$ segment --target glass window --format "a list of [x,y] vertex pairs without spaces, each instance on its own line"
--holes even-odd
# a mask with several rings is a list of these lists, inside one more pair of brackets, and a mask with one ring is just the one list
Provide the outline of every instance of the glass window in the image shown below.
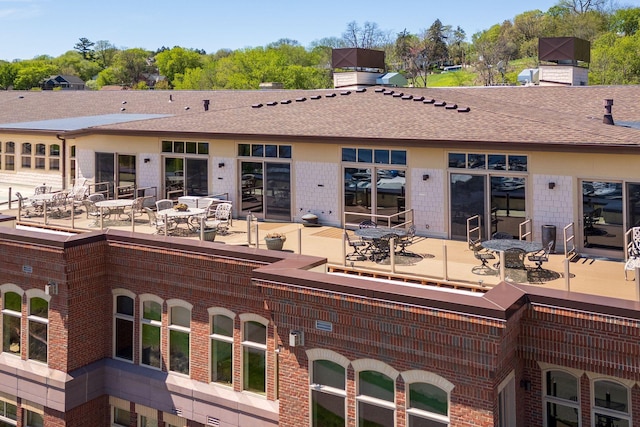
[[198,145],[198,154],[208,155],[209,153],[209,144],[204,142],[199,142]]
[[15,143],[10,141],[5,143],[5,148],[6,146],[5,153],[10,154],[14,154],[15,152]]
[[448,159],[449,168],[466,168],[466,155],[463,153],[449,153]]
[[238,156],[250,156],[251,152],[251,148],[250,144],[239,144],[238,147]]
[[16,426],[17,416],[17,406],[14,404],[0,399],[0,427],[9,426]]
[[26,413],[26,426],[29,427],[43,427],[44,425],[44,419],[43,415],[32,411],[27,410]]
[[5,169],[8,170],[14,170],[15,168],[15,161],[14,156],[6,155],[5,158]]
[[190,325],[191,313],[189,309],[181,306],[175,306],[170,308],[169,339],[169,370],[187,375],[189,374],[190,348]]
[[345,367],[328,360],[314,360],[312,366],[312,377],[311,381],[312,399],[312,427],[335,426],[344,426],[346,419],[345,415],[346,379]]
[[266,342],[267,330],[266,326],[258,322],[252,321],[248,321],[244,323],[243,334],[243,390],[250,391],[263,394],[266,393]]
[[185,151],[185,143],[181,141],[174,141],[173,146],[173,152],[176,153],[184,153]]
[[31,168],[31,157],[27,156],[22,156],[21,159],[21,167],[24,168]]
[[70,148],[70,156],[71,158],[75,158],[76,156],[76,146],[74,145],[73,144]]
[[368,163],[372,163],[373,161],[372,153],[373,153],[371,149],[358,149],[357,154],[357,161],[359,162]]
[[395,424],[394,420],[395,416],[394,404],[395,400],[395,384],[393,379],[379,372],[373,371],[362,371],[358,373],[357,407],[358,425],[363,426],[373,425],[384,427],[393,427]]
[[141,332],[141,364],[161,369],[160,345],[161,335],[161,324],[162,309],[161,305],[154,301],[143,301],[142,306],[142,316],[141,321],[142,325]]
[[384,164],[388,164],[390,163],[389,154],[389,150],[375,150],[375,157],[374,162],[377,163]]
[[546,394],[545,392],[546,426],[557,426],[561,425],[574,426],[579,426],[579,418],[580,408],[578,396],[578,381],[576,377],[563,371],[552,370],[546,372],[545,379]]
[[116,298],[116,303],[115,324],[114,328],[115,332],[115,343],[114,353],[115,357],[131,361],[133,360],[133,335],[134,313],[134,301],[131,297],[119,294]]
[[509,166],[509,170],[514,171],[527,171],[528,169],[527,161],[527,157],[525,156],[514,155],[510,155],[508,156]]
[[37,156],[45,156],[46,154],[46,145],[44,144],[39,144],[36,144],[36,148],[35,153]]
[[233,373],[233,319],[223,315],[213,315],[211,322],[211,381],[228,385],[232,385]]
[[45,299],[37,297],[32,297],[29,301],[28,330],[29,334],[28,349],[28,358],[34,360],[45,363],[47,362],[48,336],[48,303]]
[[173,142],[171,141],[162,141],[161,145],[161,149],[163,153],[169,153],[173,152]]
[[342,161],[347,162],[355,162],[356,160],[356,149],[354,148],[342,148]]
[[489,155],[488,156],[488,169],[493,170],[506,170],[506,155],[503,155],[491,154]]
[[292,156],[292,147],[289,145],[280,145],[279,148],[279,157],[282,158],[291,158]]
[[113,417],[113,424],[117,426],[129,427],[131,422],[131,412],[127,410],[115,407],[112,407],[113,411],[112,413]]
[[468,154],[468,168],[471,169],[485,169],[486,167],[486,155],[482,154]]
[[186,142],[185,152],[188,154],[196,154],[197,152],[197,146],[195,142]]
[[35,169],[45,169],[46,159],[44,158],[36,157],[35,160]]
[[627,427],[631,425],[629,394],[628,388],[618,383],[607,380],[598,380],[593,383],[594,397],[593,405],[595,425],[623,427]]
[[[49,169],[52,170],[59,170],[60,168],[60,160],[56,158],[53,158],[49,159]],[[74,175],[73,175],[71,176],[76,176]]]
[[251,156],[256,157],[263,157],[264,155],[264,146],[260,144],[252,144],[251,149]]
[[391,150],[391,164],[400,165],[405,165],[407,164],[406,157],[406,151],[404,150]]
[[12,292],[6,292],[3,296],[3,304],[2,308],[3,318],[3,346],[2,351],[20,356],[21,350],[21,335],[22,297],[18,293]]
[[267,157],[276,158],[278,155],[278,146],[276,145],[266,145],[265,148],[265,157]]
[[431,384],[425,383],[413,383],[408,385],[408,390],[407,411],[409,415],[409,425],[416,427],[428,426],[439,427],[445,427],[449,425],[448,420],[448,396],[447,392]]
[[158,427],[158,420],[141,415],[140,417],[140,421],[139,426],[142,427]]
[[26,155],[31,155],[32,153],[32,144],[30,143],[23,143],[22,146],[22,150],[21,154]]
[[[50,147],[49,151],[49,155],[52,157],[59,157],[60,155],[60,145],[56,144],[52,144]],[[75,151],[75,146],[72,146],[73,151]]]

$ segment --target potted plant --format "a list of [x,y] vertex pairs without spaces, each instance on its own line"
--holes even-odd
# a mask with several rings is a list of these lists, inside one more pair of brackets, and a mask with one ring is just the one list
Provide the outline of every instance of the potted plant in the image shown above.
[[183,203],[179,203],[174,206],[174,210],[179,211],[187,211],[189,208],[189,206]]
[[286,236],[281,233],[270,233],[265,236],[265,241],[268,249],[275,250],[282,250],[284,242],[286,241]]

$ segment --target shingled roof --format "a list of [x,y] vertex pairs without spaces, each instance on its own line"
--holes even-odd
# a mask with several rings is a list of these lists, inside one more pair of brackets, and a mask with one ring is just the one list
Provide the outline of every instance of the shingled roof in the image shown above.
[[[12,123],[111,114],[167,115],[162,117],[110,122],[100,125],[69,131],[73,133],[130,134],[165,135],[205,138],[224,137],[293,140],[339,141],[343,139],[401,145],[460,144],[523,144],[529,146],[578,146],[639,148],[638,129],[603,124],[604,99],[614,99],[613,117],[616,122],[640,122],[640,86],[592,87],[576,87],[408,88],[370,88],[365,91],[327,90],[299,91],[276,90],[262,91],[136,91],[114,92],[0,92],[0,127],[0,132],[12,130]],[[204,100],[210,101],[207,112],[203,106]]]

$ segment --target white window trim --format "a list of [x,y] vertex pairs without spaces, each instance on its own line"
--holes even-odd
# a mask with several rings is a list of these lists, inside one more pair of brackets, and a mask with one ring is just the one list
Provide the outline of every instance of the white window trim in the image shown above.
[[[559,366],[547,365],[546,369],[542,370],[542,412],[544,425],[548,425],[547,414],[547,403],[554,403],[560,405],[577,409],[579,416],[579,423],[581,419],[581,395],[580,374],[576,374],[577,370],[567,369]],[[577,385],[577,400],[575,401],[549,396],[546,391],[547,389],[547,371],[560,371],[572,375],[576,379]]]
[[233,368],[232,371],[232,380],[230,384],[226,384],[218,382],[212,380],[213,372],[213,367],[212,363],[213,359],[211,352],[212,343],[214,340],[229,343],[232,345],[232,362],[235,362],[235,347],[234,343],[235,327],[235,313],[229,310],[222,308],[210,308],[208,310],[210,322],[210,330],[212,330],[214,316],[224,316],[231,319],[234,326],[231,336],[223,335],[212,333],[209,336],[209,383],[226,387],[233,387]]
[[[30,339],[30,334],[27,332],[27,359],[32,362],[47,365],[50,353],[49,348],[50,345],[49,340],[49,317],[51,299],[51,295],[47,295],[44,291],[37,289],[30,289],[25,292],[27,299],[27,331],[29,330],[31,321],[33,322],[46,325],[47,331],[47,338],[46,342],[47,350],[47,361],[44,362],[37,360],[31,358],[29,353]],[[47,317],[46,319],[42,317],[33,315],[30,314],[31,307],[30,303],[32,298],[41,298],[47,302]]]
[[[250,313],[244,313],[239,315],[241,322],[241,355],[240,366],[242,367],[241,382],[243,392],[250,393],[262,397],[266,397],[268,390],[268,379],[270,368],[269,370],[267,355],[267,345],[269,337],[268,326],[269,328],[269,321],[265,318],[256,314]],[[264,351],[265,365],[265,388],[264,393],[254,392],[244,389],[245,380],[244,363],[244,348],[251,348]],[[262,344],[251,341],[244,340],[245,336],[245,326],[247,322],[256,322],[263,325],[265,328],[265,344]]]
[[[160,330],[160,337],[162,337],[162,307],[164,302],[162,298],[152,294],[141,294],[139,297],[139,317],[140,321],[139,328],[139,354],[142,355],[142,333],[143,325],[147,325],[155,327]],[[144,317],[144,303],[149,301],[154,302],[160,305],[161,313],[161,321],[146,319]],[[158,370],[162,370],[162,363],[157,367],[142,363],[142,357],[140,357],[138,364],[143,367]],[[162,338],[160,338],[160,347],[162,344]]]
[[[595,414],[597,413],[602,415],[615,417],[629,421],[629,425],[633,425],[632,418],[632,408],[631,389],[633,385],[629,386],[629,384],[634,382],[627,380],[625,381],[612,377],[597,375],[592,378],[590,376],[590,389],[591,397],[590,401],[591,407],[591,416],[595,423]],[[595,405],[595,383],[599,381],[608,381],[619,385],[627,389],[627,404],[628,412],[623,412]]]
[[[134,327],[135,323],[135,304],[136,294],[126,289],[119,288],[112,291],[113,299],[113,333],[112,340],[113,358],[127,363],[134,363],[135,355],[133,355],[132,360],[121,358],[116,356],[116,323],[117,319],[127,320],[131,322]],[[125,296],[131,298],[133,301],[134,312],[131,316],[122,314],[117,312],[117,300],[119,296]],[[131,344],[135,346],[135,342]]]
[[[193,305],[185,301],[177,299],[171,299],[167,301],[168,328],[167,326],[167,370],[172,374],[188,377],[190,376],[192,369],[191,363],[192,351],[192,345],[191,328],[172,324],[173,321],[172,316],[172,309],[178,307],[186,308],[189,312],[189,322],[191,325],[192,319],[192,313]],[[172,370],[170,350],[171,346],[170,337],[170,331],[175,331],[189,334],[189,369],[187,374]]]
[[[403,371],[401,375],[405,382],[405,393],[406,411],[408,414],[435,421],[448,424],[450,423],[451,397],[451,393],[455,385],[443,377],[431,372],[418,370]],[[447,393],[447,415],[442,415],[410,407],[410,403],[409,388],[412,383],[424,383],[432,385],[442,390]]]

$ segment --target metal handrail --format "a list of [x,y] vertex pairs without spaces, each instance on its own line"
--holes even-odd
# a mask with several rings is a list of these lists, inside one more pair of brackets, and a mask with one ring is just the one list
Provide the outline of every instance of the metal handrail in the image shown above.
[[[480,215],[475,215],[467,218],[467,242],[469,242],[481,240],[482,236],[482,226],[481,222]],[[472,234],[477,231],[478,233],[477,239],[472,238]],[[472,223],[474,220],[476,223],[474,226]]]
[[522,240],[526,240],[531,241],[532,239],[532,231],[533,227],[532,220],[528,219],[519,224],[519,239]]
[[[344,229],[348,226],[357,226],[360,221],[357,223],[347,223],[347,216],[354,217],[362,217],[362,220],[369,219],[377,223],[381,220],[386,221],[388,228],[396,228],[405,227],[414,223],[414,209],[409,209],[390,215],[372,214],[353,212],[343,212],[343,219]],[[400,221],[399,219],[403,214],[409,220]],[[398,223],[393,222],[394,218],[398,218]]]
[[563,228],[564,251],[564,255],[566,259],[571,258],[578,253],[575,244],[575,230],[574,223],[572,222]]

